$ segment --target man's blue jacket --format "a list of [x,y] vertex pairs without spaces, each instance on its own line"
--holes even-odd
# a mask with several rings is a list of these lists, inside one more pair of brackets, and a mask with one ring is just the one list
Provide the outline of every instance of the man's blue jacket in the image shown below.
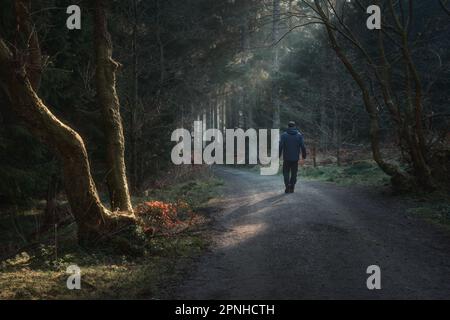
[[279,155],[283,154],[284,161],[299,161],[300,155],[300,150],[302,153],[302,158],[305,159],[307,155],[303,137],[301,133],[300,133],[297,128],[287,128],[287,131],[282,134],[280,138],[279,151]]

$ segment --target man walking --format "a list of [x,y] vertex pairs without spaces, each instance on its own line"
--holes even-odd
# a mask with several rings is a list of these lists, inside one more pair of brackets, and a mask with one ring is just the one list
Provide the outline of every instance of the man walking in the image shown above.
[[[293,193],[297,179],[299,159],[302,166],[307,155],[303,137],[296,127],[296,123],[290,120],[287,131],[282,134],[280,138],[279,151],[279,156],[283,155],[283,172],[285,187],[285,193]],[[300,160],[300,150],[302,154],[302,160]]]

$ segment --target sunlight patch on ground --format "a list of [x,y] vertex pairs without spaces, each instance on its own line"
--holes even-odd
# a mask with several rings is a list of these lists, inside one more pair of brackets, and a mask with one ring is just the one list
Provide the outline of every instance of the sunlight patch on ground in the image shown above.
[[246,195],[241,196],[229,197],[228,198],[223,200],[222,203],[226,203],[230,206],[234,206],[233,205],[241,207],[243,204],[248,205],[253,205],[261,201],[268,201],[275,197],[280,195],[282,191],[278,192],[274,192],[273,189],[272,190],[265,192],[260,192],[256,194]]
[[236,246],[242,242],[254,237],[260,234],[265,231],[267,227],[266,223],[255,223],[253,224],[246,224],[240,225],[233,227],[232,231],[225,237],[221,239],[218,244],[218,247],[222,249],[224,248],[228,248]]

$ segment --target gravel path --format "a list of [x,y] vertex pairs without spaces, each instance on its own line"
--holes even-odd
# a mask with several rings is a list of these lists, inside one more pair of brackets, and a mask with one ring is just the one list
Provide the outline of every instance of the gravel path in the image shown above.
[[[191,272],[177,289],[175,298],[182,299],[402,299],[450,299],[450,235],[437,227],[406,214],[406,205],[397,198],[369,188],[346,187],[325,183],[300,181],[294,194],[285,195],[281,176],[261,176],[256,172],[227,168],[218,168],[217,173],[224,181],[223,196],[217,204],[222,210],[214,215],[216,233],[212,249],[200,258]],[[368,290],[366,286],[367,275],[366,270],[369,265],[378,265],[381,269],[381,290]]]

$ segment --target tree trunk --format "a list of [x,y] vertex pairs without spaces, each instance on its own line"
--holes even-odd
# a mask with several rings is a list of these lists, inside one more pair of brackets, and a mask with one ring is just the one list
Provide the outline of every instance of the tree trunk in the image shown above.
[[58,217],[56,216],[57,212],[56,213],[57,202],[56,197],[57,197],[59,182],[59,178],[55,173],[51,177],[48,185],[46,203],[46,207],[43,215],[41,221],[39,228],[41,230],[46,230],[48,226],[51,226],[58,222]]
[[115,86],[116,82],[116,74],[119,64],[112,59],[112,44],[111,37],[107,29],[107,20],[104,0],[96,0],[95,9],[95,21],[94,25],[95,33],[96,75],[96,85],[98,102],[103,114],[106,141],[107,179],[110,196],[111,209],[114,211],[118,210],[131,212],[133,211],[131,203],[126,175],[126,170],[124,157],[125,147],[119,100],[117,95]]
[[336,119],[336,142],[336,150],[337,166],[341,166],[342,163],[341,158],[341,146],[342,142],[341,132],[341,123],[342,123],[341,119]]
[[35,136],[55,150],[61,159],[63,166],[63,173],[67,197],[78,227],[78,238],[81,243],[93,243],[108,235],[112,227],[118,223],[135,221],[131,216],[114,216],[101,204],[90,170],[90,166],[86,149],[83,141],[78,133],[55,117],[44,103],[37,95],[28,77],[25,66],[17,66],[15,58],[3,40],[0,38],[0,81],[10,100],[12,109],[23,119],[25,123]]
[[37,91],[40,86],[42,70],[42,56],[40,48],[39,40],[36,29],[34,27],[31,20],[30,15],[31,0],[14,0],[14,6],[17,29],[14,48],[16,57],[19,53],[18,48],[23,47],[27,48],[19,54],[24,58],[26,71],[30,82],[33,88]]
[[138,191],[140,184],[139,176],[138,171],[138,142],[140,134],[139,118],[138,99],[138,67],[137,44],[137,34],[138,30],[137,26],[138,22],[137,7],[137,0],[133,0],[133,30],[132,45],[133,67],[132,105],[131,112],[131,123],[130,127],[131,141],[131,185],[134,192]]
[[391,163],[386,162],[383,158],[380,147],[379,128],[379,117],[377,109],[372,100],[369,89],[362,76],[357,72],[347,56],[339,45],[332,25],[319,0],[314,0],[315,6],[319,15],[325,26],[332,47],[341,61],[357,84],[361,91],[365,107],[370,119],[370,138],[373,157],[375,161],[378,165],[387,175],[391,176],[392,185],[397,189],[402,191],[414,187],[412,181],[411,177],[397,166]]
[[90,166],[86,149],[83,141],[77,132],[59,120],[46,106],[36,93],[39,87],[42,69],[42,57],[35,26],[31,22],[29,11],[30,1],[16,0],[15,5],[17,28],[16,40],[27,39],[23,42],[16,41],[13,54],[2,38],[0,38],[0,86],[5,92],[13,111],[23,119],[26,125],[35,136],[54,150],[60,158],[63,166],[63,175],[67,197],[78,227],[78,239],[80,243],[97,243],[104,238],[109,238],[110,232],[118,227],[135,223],[134,217],[127,215],[113,215],[101,204],[90,170]]
[[273,128],[278,129],[280,128],[280,106],[279,91],[279,87],[277,83],[278,79],[276,79],[278,75],[279,71],[279,54],[278,45],[279,35],[280,13],[280,0],[273,0],[273,13],[272,32],[273,54],[272,70],[271,89],[271,94],[273,110]]
[[315,169],[317,166],[317,160],[316,153],[317,155],[316,146],[316,142],[313,142],[312,150],[313,166]]
[[449,1],[447,0],[444,3],[444,0],[439,0],[439,2],[443,11],[448,15],[450,16],[450,8],[447,8],[446,3]]
[[159,0],[156,0],[156,7],[157,11],[156,16],[156,36],[159,49],[159,56],[160,78],[160,90],[162,91],[166,77],[166,73],[165,58],[164,44],[161,37],[162,32],[162,28],[160,20],[161,15],[160,4]]

